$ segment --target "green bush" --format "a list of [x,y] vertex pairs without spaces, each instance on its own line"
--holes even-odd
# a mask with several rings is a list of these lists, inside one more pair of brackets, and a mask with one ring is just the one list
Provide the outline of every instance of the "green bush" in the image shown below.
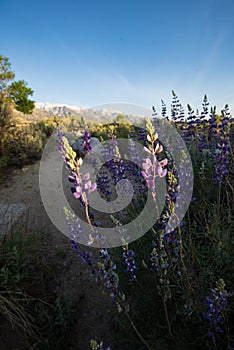
[[0,166],[2,167],[10,165],[14,165],[21,166],[28,164],[40,158],[44,147],[46,143],[48,138],[52,133],[54,129],[54,124],[51,122],[40,121],[34,123],[13,125],[9,127],[6,133],[4,133],[2,140],[3,151],[2,152],[2,156],[0,159]]

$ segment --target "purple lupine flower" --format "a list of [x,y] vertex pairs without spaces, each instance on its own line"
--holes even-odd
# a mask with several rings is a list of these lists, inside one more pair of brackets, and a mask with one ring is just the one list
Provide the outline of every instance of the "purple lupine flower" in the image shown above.
[[119,160],[121,156],[120,155],[119,147],[117,137],[116,139],[116,135],[112,135],[112,136],[108,143],[109,159]]
[[122,253],[124,260],[124,264],[126,268],[126,272],[130,273],[130,281],[132,282],[136,281],[136,275],[135,271],[139,269],[138,268],[135,261],[135,254],[133,250],[129,250],[128,248],[128,244],[127,244],[123,246],[123,255]]
[[203,101],[202,103],[203,111],[201,112],[201,116],[200,118],[202,119],[207,118],[209,112],[208,109],[209,104],[208,100],[207,95],[204,95]]
[[130,158],[130,159],[133,163],[137,163],[140,159],[140,158],[135,145],[135,141],[130,138],[128,141],[128,154]]
[[147,141],[146,130],[144,128],[139,128],[138,131],[138,141],[142,141],[145,146]]
[[195,138],[196,134],[196,121],[195,123],[196,117],[194,111],[190,105],[188,104],[187,106],[188,110],[187,127],[187,129],[183,136],[183,138],[187,146],[191,146]]
[[199,118],[199,120],[197,120],[197,124],[200,130],[200,132],[198,138],[198,150],[200,154],[202,154],[205,147],[206,149],[208,145],[209,121],[208,120],[208,107],[209,103],[207,97],[207,95],[204,95],[202,106],[203,109]]
[[87,263],[90,267],[91,266],[94,264],[92,258],[92,252],[90,252],[81,248],[81,247],[82,246],[73,240],[71,240],[70,245],[72,250],[77,253],[77,255],[82,261]]
[[214,108],[211,107],[209,123],[209,133],[210,135],[217,134],[218,125],[217,124],[216,106],[212,107]]
[[180,122],[184,122],[185,118],[185,114],[184,109],[182,105],[183,104],[180,104],[179,111],[179,113],[178,118]]
[[116,266],[113,262],[110,254],[108,250],[109,249],[104,248],[99,250],[99,254],[101,261],[102,262],[98,262],[100,281],[104,286],[110,293],[111,298],[116,302],[119,312],[125,310],[123,309],[128,310],[128,304],[126,304],[125,299],[125,295],[120,288],[119,281],[119,277],[116,271]]
[[62,129],[58,128],[56,130],[56,134],[57,138],[56,139],[58,146],[59,153],[61,153],[63,159],[65,159],[66,153],[66,151],[65,151],[63,142],[64,138],[64,133],[60,130]]
[[105,142],[102,144],[101,153],[103,161],[103,163],[104,163],[110,159],[109,149],[108,144],[109,143]]
[[173,251],[175,253],[179,252],[174,248],[177,248],[180,241],[178,234],[178,230],[176,227],[173,231],[165,233],[163,238],[165,243],[166,249],[169,255]]
[[162,100],[161,99],[162,109],[161,115],[166,118],[167,118],[167,110],[165,102]]
[[225,180],[229,172],[230,152],[230,145],[229,132],[228,125],[230,114],[229,109],[227,104],[222,112],[222,115],[221,124],[218,131],[221,135],[217,141],[215,155],[215,173],[214,182],[217,182],[221,184],[224,183]]
[[[92,184],[90,179],[90,175],[91,174],[87,173],[83,176],[83,179],[80,175],[80,177],[77,176],[75,180],[74,187],[71,188],[73,194],[76,199],[78,199],[84,195],[84,193],[88,196],[92,191],[96,190],[97,186],[97,184],[96,183]],[[74,179],[73,177],[72,179]]]
[[86,262],[89,266],[93,266],[92,254],[89,250],[84,250],[84,246],[78,243],[81,239],[82,241],[83,233],[82,227],[80,224],[80,219],[75,217],[75,215],[70,212],[70,211],[66,209],[65,212],[69,228],[70,246],[71,248],[83,262]]
[[111,197],[110,197],[112,193],[110,183],[108,174],[108,170],[106,164],[98,171],[97,187],[99,191],[103,194],[106,200],[109,201],[111,200]]
[[167,165],[167,159],[165,159],[161,161],[157,161],[156,157],[154,156],[153,156],[155,160],[155,164],[153,164],[150,158],[146,158],[144,163],[142,163],[143,172],[142,170],[141,173],[146,182],[146,185],[151,189],[152,193],[156,194],[155,183],[155,179],[157,176],[161,177],[165,177],[167,173],[167,169],[163,169],[163,167]]
[[216,343],[215,335],[224,333],[223,329],[220,326],[220,325],[224,319],[224,312],[226,307],[228,303],[228,297],[231,295],[225,289],[225,284],[223,280],[219,279],[216,283],[216,287],[211,289],[211,296],[206,298],[206,304],[208,308],[208,310],[204,313],[203,314],[203,318],[208,321],[209,321],[210,325],[210,328],[208,334],[214,343]]
[[84,134],[83,139],[82,146],[84,151],[88,152],[91,151],[91,143],[92,139],[91,138],[91,134],[90,132],[86,130]]
[[176,122],[178,118],[179,113],[179,109],[181,105],[178,97],[174,91],[172,89],[172,96],[171,113],[171,117],[174,122]]
[[115,185],[117,184],[119,180],[124,179],[126,179],[125,170],[125,166],[122,158],[118,159],[120,160],[115,160],[113,159],[106,163],[107,166],[109,170],[112,177],[113,181]]
[[154,240],[153,245],[154,246],[153,248],[149,259],[150,263],[151,269],[154,270],[158,271],[163,269],[165,270],[164,275],[166,276],[167,269],[169,265],[168,255],[164,248],[164,245],[162,241],[160,245],[160,247]]
[[225,135],[220,137],[220,141],[218,142],[216,146],[217,152],[215,156],[215,173],[214,182],[217,182],[221,184],[224,183],[225,180],[229,172],[229,163],[230,149],[229,138]]

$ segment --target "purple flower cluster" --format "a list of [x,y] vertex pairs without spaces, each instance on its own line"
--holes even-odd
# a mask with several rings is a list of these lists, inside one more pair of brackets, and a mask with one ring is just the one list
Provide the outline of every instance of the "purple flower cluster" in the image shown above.
[[203,101],[202,103],[203,111],[201,113],[201,117],[200,117],[202,120],[208,117],[209,112],[208,108],[209,104],[208,100],[207,95],[204,95]]
[[[82,158],[77,159],[76,151],[74,152],[68,141],[61,132],[57,132],[58,139],[59,149],[66,164],[70,172],[68,180],[74,184],[71,190],[73,194],[76,199],[82,199],[88,205],[87,199],[88,195],[98,187],[96,183],[92,184],[90,178],[89,172],[82,176],[80,172],[80,168],[83,162]],[[86,146],[91,150],[90,144],[87,140]],[[88,140],[89,134],[86,139]]]
[[91,266],[93,265],[92,254],[89,250],[84,250],[84,246],[77,243],[78,241],[82,240],[83,231],[81,226],[79,222],[79,218],[75,218],[75,217],[76,216],[66,209],[65,211],[67,222],[68,220],[69,231],[69,235],[71,240],[70,242],[70,246],[73,251],[77,253],[77,255],[82,261],[87,263],[90,267]]
[[91,266],[94,264],[92,258],[92,253],[86,250],[81,249],[81,245],[77,244],[74,240],[71,240],[70,245],[72,250],[77,253],[77,255],[82,261],[87,263],[90,267]]
[[171,117],[174,122],[176,122],[178,118],[179,114],[179,110],[181,105],[178,97],[174,91],[172,91],[172,96],[171,113]]
[[91,151],[91,133],[87,130],[86,129],[83,137],[83,139],[82,146],[84,151],[88,152]]
[[[91,219],[91,214],[89,213],[89,209],[88,198],[89,194],[97,188],[97,183],[92,184],[90,178],[90,174],[86,173],[85,175],[81,175],[80,168],[83,162],[82,158],[77,159],[77,155],[76,153],[69,144],[68,140],[60,133],[57,133],[58,139],[59,148],[65,163],[66,163],[67,167],[70,171],[69,178],[68,176],[69,181],[73,183],[71,190],[75,198],[80,200],[81,204],[85,207],[85,213],[88,224],[89,223],[92,234],[90,232],[89,238],[87,244],[91,245],[97,237],[99,242],[100,239],[99,234],[94,231]],[[94,234],[95,236],[91,235]]]
[[126,179],[125,172],[125,166],[124,161],[121,157],[120,159],[116,160],[113,159],[106,163],[113,181],[114,185],[115,185],[122,179]]
[[146,122],[147,136],[147,140],[148,144],[144,147],[144,151],[149,155],[145,159],[145,160],[142,164],[143,171],[140,171],[145,181],[147,186],[151,189],[154,198],[156,195],[155,183],[156,177],[165,177],[167,173],[167,169],[163,168],[167,165],[167,158],[158,161],[158,155],[163,151],[163,147],[158,140],[158,136],[152,123],[151,120],[147,119]]
[[146,136],[146,130],[143,128],[139,128],[138,131],[138,136],[137,140],[140,141],[142,141],[145,146],[147,141]]
[[142,168],[144,169],[141,173],[146,182],[146,185],[151,189],[153,193],[156,193],[155,186],[155,179],[157,176],[161,177],[165,177],[167,173],[167,169],[162,168],[167,165],[167,159],[165,159],[159,162],[159,160],[158,162],[155,156],[154,163],[154,165],[152,162],[150,158],[146,158],[144,163],[142,164]]
[[97,184],[98,190],[99,190],[101,195],[103,195],[106,200],[106,201],[110,201],[112,192],[111,189],[109,176],[108,171],[106,164],[99,169],[98,174]]
[[175,228],[174,230],[168,233],[165,233],[163,238],[165,247],[167,252],[170,257],[172,262],[175,263],[178,261],[179,257],[179,249],[180,241],[178,233],[178,228]]
[[213,108],[211,107],[209,123],[209,134],[212,135],[217,134],[218,125],[217,123],[216,110],[216,106]]
[[135,271],[139,269],[138,268],[135,261],[135,254],[133,250],[128,249],[128,244],[127,244],[123,246],[123,254],[124,264],[126,268],[126,272],[130,273],[130,281],[134,282],[135,280],[136,282],[136,275]]
[[162,100],[161,99],[162,110],[161,115],[166,118],[167,118],[167,110],[166,103]]
[[97,184],[96,183],[92,184],[90,179],[90,175],[91,174],[87,173],[82,177],[75,174],[71,175],[68,177],[69,181],[73,183],[73,188],[72,186],[71,190],[73,194],[76,199],[82,198],[83,195],[86,194],[86,198],[88,198],[88,195],[97,188]]
[[151,253],[150,262],[151,268],[157,270],[155,271],[159,271],[161,269],[167,269],[169,265],[168,256],[166,252],[163,248],[164,248],[164,246],[161,242],[160,248],[157,246],[154,247]]
[[111,298],[116,302],[118,309],[119,313],[120,312],[124,310],[128,311],[128,306],[125,301],[125,296],[123,292],[121,291],[119,283],[119,277],[116,271],[116,266],[113,262],[110,254],[109,253],[108,249],[104,248],[106,249],[100,249],[99,252],[100,262],[98,262],[98,265],[100,281],[104,286],[110,293]]
[[56,131],[56,139],[58,146],[59,153],[63,156],[62,157],[64,160],[65,161],[66,152],[64,148],[63,137],[64,139],[64,133],[60,130],[62,129],[57,128]]
[[211,296],[206,298],[206,305],[208,306],[208,310],[204,313],[203,314],[203,318],[208,321],[209,321],[210,324],[209,335],[214,343],[216,343],[215,336],[215,335],[224,333],[223,329],[220,326],[220,324],[224,318],[224,312],[226,307],[228,303],[228,297],[231,295],[225,289],[225,284],[223,280],[219,279],[219,280],[220,281],[216,282],[216,287],[211,289]]
[[137,151],[136,147],[135,142],[131,137],[128,141],[128,154],[130,158],[133,163],[137,163],[140,159],[140,158]]
[[228,105],[226,105],[224,110],[222,112],[222,116],[221,123],[217,128],[218,133],[220,136],[218,140],[217,141],[216,147],[215,162],[215,173],[214,182],[217,182],[221,184],[224,183],[225,180],[229,172],[230,154],[230,143],[229,134],[228,123],[230,115]]
[[224,183],[225,180],[229,172],[229,165],[230,147],[229,138],[226,136],[228,135],[224,135],[220,137],[220,141],[218,142],[216,146],[217,148],[217,152],[215,156],[215,174],[214,181],[220,183]]

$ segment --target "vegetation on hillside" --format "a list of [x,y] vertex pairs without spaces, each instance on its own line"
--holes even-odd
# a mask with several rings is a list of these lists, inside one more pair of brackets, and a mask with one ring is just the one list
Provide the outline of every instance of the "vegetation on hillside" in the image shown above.
[[23,116],[32,114],[34,107],[34,102],[30,98],[34,91],[26,85],[28,84],[23,80],[14,81],[15,75],[11,67],[11,64],[8,58],[0,54],[0,169],[10,165],[21,166],[32,162],[40,157],[46,141],[53,131],[53,129],[56,124],[53,119],[37,120],[29,120]]

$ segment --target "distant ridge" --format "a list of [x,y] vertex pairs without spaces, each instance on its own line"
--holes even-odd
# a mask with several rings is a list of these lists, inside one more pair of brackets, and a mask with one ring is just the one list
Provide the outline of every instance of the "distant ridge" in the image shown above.
[[33,113],[38,116],[41,115],[43,118],[43,115],[47,117],[51,117],[55,116],[59,118],[70,117],[74,116],[74,117],[78,116],[83,117],[88,121],[103,122],[108,122],[112,121],[120,114],[124,114],[126,118],[132,123],[137,123],[143,118],[140,116],[134,116],[130,114],[126,114],[116,111],[114,111],[109,108],[102,108],[98,109],[81,107],[82,106],[73,106],[64,104],[45,102],[47,103],[37,102],[35,104],[35,109]]

